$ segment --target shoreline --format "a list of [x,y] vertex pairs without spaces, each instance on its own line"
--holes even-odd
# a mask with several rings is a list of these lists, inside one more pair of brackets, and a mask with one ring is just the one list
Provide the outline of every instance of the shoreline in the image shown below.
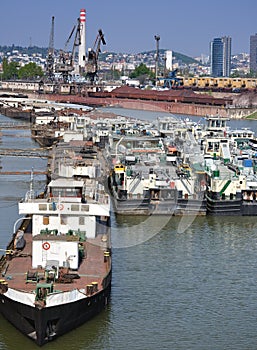
[[[13,116],[16,114],[26,117],[28,111],[18,107],[24,106],[29,99],[33,100],[27,104],[30,105],[36,104],[36,101],[48,101],[67,104],[75,104],[83,106],[88,106],[93,108],[106,107],[117,107],[127,109],[131,109],[156,112],[163,112],[181,115],[204,117],[207,115],[218,115],[221,117],[233,119],[257,120],[257,107],[248,107],[247,104],[241,105],[235,102],[242,100],[242,94],[230,94],[233,98],[233,105],[229,106],[217,106],[206,104],[161,101],[111,97],[92,97],[76,95],[46,94],[41,94],[22,91],[2,91],[2,98],[0,94],[1,113],[7,116]],[[228,97],[228,93],[218,93],[213,96],[222,97],[220,96]],[[246,93],[244,101],[246,101],[246,98],[251,99]],[[15,106],[12,101],[16,103]],[[255,115],[255,117],[250,116]]]

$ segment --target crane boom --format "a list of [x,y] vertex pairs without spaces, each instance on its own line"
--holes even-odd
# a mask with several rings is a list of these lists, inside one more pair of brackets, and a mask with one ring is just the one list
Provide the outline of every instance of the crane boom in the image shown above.
[[75,55],[75,51],[76,47],[78,47],[81,43],[81,31],[80,24],[80,20],[78,17],[77,24],[77,29],[75,35],[74,41],[73,43],[72,56],[72,60],[71,64],[73,65],[74,63]]
[[67,48],[70,40],[73,34],[76,27],[76,25],[74,25],[72,30],[66,42],[64,47],[64,51],[67,51]]

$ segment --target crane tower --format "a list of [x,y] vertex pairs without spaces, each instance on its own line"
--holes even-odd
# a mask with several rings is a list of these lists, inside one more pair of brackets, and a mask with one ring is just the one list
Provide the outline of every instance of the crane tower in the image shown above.
[[49,43],[47,60],[46,65],[46,71],[48,80],[53,81],[54,79],[54,18],[55,20],[54,16],[52,16],[51,29]]

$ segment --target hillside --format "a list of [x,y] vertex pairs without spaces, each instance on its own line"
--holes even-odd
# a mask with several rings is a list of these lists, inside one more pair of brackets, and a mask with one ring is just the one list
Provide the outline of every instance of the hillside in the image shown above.
[[[8,46],[4,45],[6,46],[0,46],[0,50],[4,55],[4,56],[8,54],[9,53],[17,51],[22,54],[26,54],[30,56],[34,54],[38,54],[42,55],[43,58],[47,57],[48,49],[49,48],[44,48],[35,46],[27,47],[15,46],[17,45]],[[179,60],[186,65],[194,63],[199,63],[199,62],[192,58],[181,53],[180,53],[173,51],[173,55],[175,59]],[[122,53],[108,52],[106,51],[99,54],[99,60],[102,61],[106,61],[107,56],[111,55],[115,56],[119,55],[119,56],[124,54],[126,53]],[[152,56],[153,58],[156,53],[155,49],[151,51],[150,51],[138,53],[134,56],[141,55]],[[159,54],[160,52],[160,56],[164,56],[166,49],[160,49]]]
[[[184,63],[188,65],[189,64],[195,63],[199,64],[199,62],[193,58],[188,56],[181,53],[180,53],[173,51],[173,58],[180,60]],[[154,56],[156,53],[155,49],[150,51],[146,51],[141,53],[138,53],[138,55],[145,55]],[[164,56],[166,51],[169,51],[166,49],[160,49],[159,51],[159,55],[162,56]]]
[[173,56],[178,60],[180,60],[184,63],[188,65],[189,64],[190,64],[194,63],[199,64],[199,62],[193,58],[180,53],[174,52],[173,51]]
[[47,48],[43,48],[35,46],[27,47],[23,47],[15,45],[9,46],[3,45],[5,46],[0,46],[0,52],[1,52],[5,55],[6,55],[11,52],[17,51],[21,53],[22,54],[26,54],[31,55],[36,54],[40,54],[44,57],[46,57],[48,50]]

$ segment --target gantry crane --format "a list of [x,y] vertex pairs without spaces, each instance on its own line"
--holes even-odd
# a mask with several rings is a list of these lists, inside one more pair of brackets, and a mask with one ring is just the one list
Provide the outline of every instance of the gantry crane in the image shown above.
[[181,86],[182,82],[181,78],[177,78],[177,73],[178,69],[174,69],[173,71],[169,72],[167,77],[162,78],[158,78],[159,81],[163,81],[163,87],[167,88],[172,89],[172,87],[174,87]]
[[101,43],[106,46],[106,42],[104,38],[104,35],[101,29],[99,29],[98,32],[93,48],[88,50],[88,55],[85,69],[86,71],[86,76],[90,79],[91,83],[93,83],[97,75],[98,69],[98,58],[99,54],[101,51]]

